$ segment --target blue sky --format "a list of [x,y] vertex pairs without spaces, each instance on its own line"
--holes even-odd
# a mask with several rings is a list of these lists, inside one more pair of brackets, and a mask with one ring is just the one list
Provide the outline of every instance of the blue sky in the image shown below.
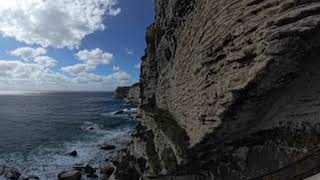
[[137,1],[125,0],[58,0],[53,3],[40,0],[16,0],[11,3],[6,0],[0,0],[0,4],[8,4],[0,8],[0,90],[104,90],[109,91],[120,85],[128,85],[139,80],[140,70],[138,66],[145,47],[145,35],[146,29],[153,21],[154,17],[153,0],[141,0]]

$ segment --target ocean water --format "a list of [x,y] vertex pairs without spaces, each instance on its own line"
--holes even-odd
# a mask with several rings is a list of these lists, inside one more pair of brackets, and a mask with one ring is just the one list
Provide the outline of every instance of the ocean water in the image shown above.
[[[23,173],[29,175],[36,175],[43,179],[51,180],[56,178],[58,173],[64,170],[69,169],[74,165],[79,163],[90,164],[95,167],[100,163],[111,157],[113,152],[101,150],[97,145],[106,143],[116,145],[118,149],[122,148],[129,142],[131,132],[136,123],[134,120],[127,115],[115,115],[114,112],[121,110],[134,108],[134,106],[126,103],[122,100],[112,99],[112,93],[95,92],[35,93],[16,92],[14,93],[0,93],[0,165],[6,165],[18,168]],[[65,154],[74,150],[78,151],[78,157],[71,157]]]

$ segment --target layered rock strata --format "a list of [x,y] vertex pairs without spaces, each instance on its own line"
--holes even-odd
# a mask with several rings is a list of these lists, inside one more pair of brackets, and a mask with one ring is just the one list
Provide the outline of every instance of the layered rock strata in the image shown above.
[[316,0],[155,0],[156,17],[155,22],[148,29],[146,36],[147,47],[143,58],[140,83],[141,111],[142,117],[127,151],[118,156],[115,161],[118,166],[114,178],[123,179],[124,174],[130,172],[136,177],[163,179],[203,179],[226,180],[266,179],[271,180],[302,179],[320,171],[320,97],[320,2]]

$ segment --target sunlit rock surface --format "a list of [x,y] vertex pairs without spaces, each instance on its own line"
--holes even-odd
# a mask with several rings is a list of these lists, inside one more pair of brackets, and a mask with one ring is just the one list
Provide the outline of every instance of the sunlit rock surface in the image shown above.
[[266,179],[270,180],[303,179],[319,172],[320,111],[320,2],[315,0],[156,0],[156,20],[148,29],[146,36],[147,47],[143,59],[140,86],[141,108],[142,117],[127,151],[117,158],[118,166],[115,178],[120,179],[125,172],[130,172],[137,176],[151,177],[161,179],[200,179],[229,180]]

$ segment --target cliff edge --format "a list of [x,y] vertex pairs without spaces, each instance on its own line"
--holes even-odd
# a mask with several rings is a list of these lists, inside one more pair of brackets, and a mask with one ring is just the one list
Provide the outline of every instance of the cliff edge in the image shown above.
[[131,102],[136,103],[140,103],[140,84],[138,83],[136,83],[131,86],[123,86],[117,87],[115,91],[114,92],[113,97],[116,98],[122,99],[126,99]]
[[320,118],[320,2],[315,0],[155,0],[156,17],[155,22],[148,29],[146,36],[147,47],[143,58],[140,83],[141,111],[142,117],[126,152],[119,152],[114,160],[118,171],[113,175],[117,179],[125,179],[129,173],[131,179],[145,178],[168,179],[240,180],[255,179],[281,180],[302,179],[320,171]]
[[119,86],[121,87],[117,87],[113,93],[113,98],[121,99],[126,98],[127,98],[130,88],[129,86]]

